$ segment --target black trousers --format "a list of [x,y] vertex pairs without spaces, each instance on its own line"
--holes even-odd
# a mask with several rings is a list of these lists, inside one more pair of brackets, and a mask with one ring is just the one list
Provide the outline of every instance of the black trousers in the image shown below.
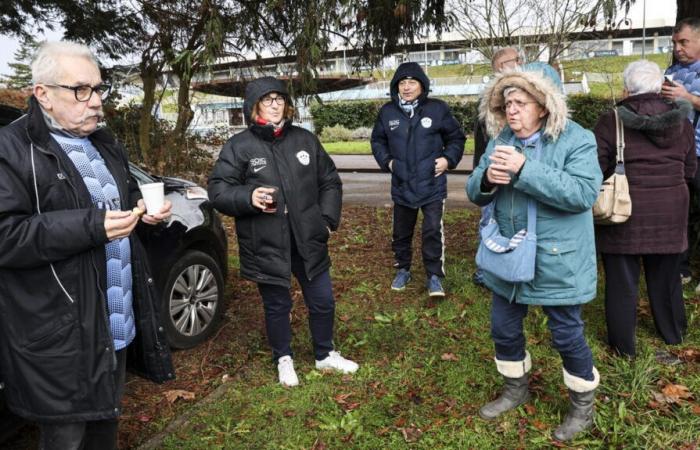
[[[292,250],[291,263],[292,272],[300,284],[309,316],[308,321],[316,360],[324,360],[334,348],[333,338],[335,307],[330,271],[326,270],[310,281],[306,276],[302,259],[293,244]],[[291,348],[292,334],[290,319],[290,314],[293,304],[290,289],[277,285],[258,283],[258,288],[262,298],[265,314],[266,331],[275,363],[281,356],[294,356]]]
[[602,254],[606,280],[605,295],[605,304],[608,339],[610,346],[622,354],[635,356],[635,334],[640,272],[640,260],[644,268],[648,295],[654,322],[657,331],[667,344],[678,344],[682,342],[687,326],[687,322],[679,274],[680,254],[627,255],[619,254]]
[[[695,232],[689,216],[688,227],[688,248],[682,255],[680,266],[680,274],[683,276],[691,276],[690,260],[692,257],[692,252],[691,248],[695,241]],[[693,180],[688,185],[690,197],[689,207],[692,211],[692,205],[695,204],[700,206],[700,156],[698,159],[698,169]]]
[[[40,435],[39,449],[44,450],[112,450],[117,449],[118,429],[118,418],[83,422],[61,423],[39,423]],[[117,379],[117,397],[120,402],[124,392],[127,350],[125,348],[116,352],[118,374]]]
[[[425,269],[428,277],[435,275],[444,279],[444,243],[443,224],[444,200],[439,200],[419,207],[423,212],[422,235],[422,255]],[[412,241],[418,215],[419,208],[412,208],[401,205],[395,203],[393,213],[393,233],[392,248],[398,268],[410,270],[412,255]]]

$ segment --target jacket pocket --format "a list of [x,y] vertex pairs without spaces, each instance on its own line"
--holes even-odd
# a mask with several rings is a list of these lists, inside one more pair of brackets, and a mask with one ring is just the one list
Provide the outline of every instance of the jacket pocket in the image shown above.
[[541,289],[568,290],[567,289],[576,289],[576,277],[573,269],[576,256],[576,242],[572,240],[565,241],[546,241],[538,242],[538,247],[537,251],[534,284],[536,288]]

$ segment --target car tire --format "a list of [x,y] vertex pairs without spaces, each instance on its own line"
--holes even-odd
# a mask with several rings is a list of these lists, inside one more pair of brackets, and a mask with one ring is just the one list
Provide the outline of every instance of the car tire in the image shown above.
[[223,316],[225,307],[224,282],[221,269],[211,256],[203,252],[195,250],[188,250],[176,262],[170,271],[163,289],[161,308],[161,322],[165,329],[168,341],[171,347],[179,349],[185,349],[193,347],[206,340],[216,331]]

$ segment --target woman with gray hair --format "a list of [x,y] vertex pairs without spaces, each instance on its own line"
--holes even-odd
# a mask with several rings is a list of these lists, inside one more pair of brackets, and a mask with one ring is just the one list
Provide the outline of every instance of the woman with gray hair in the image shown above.
[[522,324],[530,306],[542,306],[552,337],[552,344],[559,353],[563,363],[563,381],[569,391],[569,411],[552,436],[559,441],[568,441],[591,426],[593,421],[595,394],[600,378],[584,334],[584,325],[581,315],[582,306],[596,297],[597,276],[592,209],[603,177],[596,163],[595,141],[592,134],[568,118],[568,110],[560,79],[553,67],[542,64],[531,64],[520,70],[499,74],[485,90],[479,109],[492,139],[467,184],[468,196],[476,205],[493,207],[491,230],[497,229],[501,237],[507,241],[504,253],[528,240],[535,240],[534,277],[527,281],[516,281],[497,272],[498,267],[484,265],[484,283],[493,293],[491,312],[491,334],[495,348],[495,367],[504,378],[504,387],[500,395],[479,410],[481,418],[492,420],[528,401],[528,374],[533,364],[527,346]]
[[[667,344],[680,344],[687,327],[680,275],[680,256],[687,247],[687,230],[689,195],[686,181],[692,180],[696,169],[695,144],[692,125],[687,118],[693,107],[685,100],[668,103],[660,95],[663,77],[657,64],[644,60],[629,63],[623,74],[624,82],[623,100],[615,106],[624,127],[624,167],[629,184],[632,203],[632,215],[626,222],[614,225],[601,225],[596,228],[597,250],[601,253],[606,277],[605,302],[608,342],[615,351],[628,356],[635,356],[635,334],[640,268],[644,267],[648,296],[656,329]],[[594,130],[598,146],[598,157],[601,170],[607,179],[616,169],[616,123],[614,112],[610,111],[601,116]],[[659,357],[669,356],[667,352],[661,351]]]

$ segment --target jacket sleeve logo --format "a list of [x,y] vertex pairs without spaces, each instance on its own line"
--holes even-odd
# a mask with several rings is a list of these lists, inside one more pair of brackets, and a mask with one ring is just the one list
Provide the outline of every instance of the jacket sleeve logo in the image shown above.
[[264,158],[252,158],[249,162],[251,169],[254,173],[256,173],[263,169],[267,166],[267,163],[266,158],[262,157]]
[[310,161],[310,156],[308,152],[304,150],[302,150],[298,152],[297,151],[296,156],[300,163],[305,166],[309,165]]
[[421,119],[421,125],[425,128],[430,128],[432,124],[432,119],[429,117],[425,117]]
[[399,127],[400,123],[400,120],[396,119],[394,120],[390,120],[388,123],[390,131],[392,131]]

